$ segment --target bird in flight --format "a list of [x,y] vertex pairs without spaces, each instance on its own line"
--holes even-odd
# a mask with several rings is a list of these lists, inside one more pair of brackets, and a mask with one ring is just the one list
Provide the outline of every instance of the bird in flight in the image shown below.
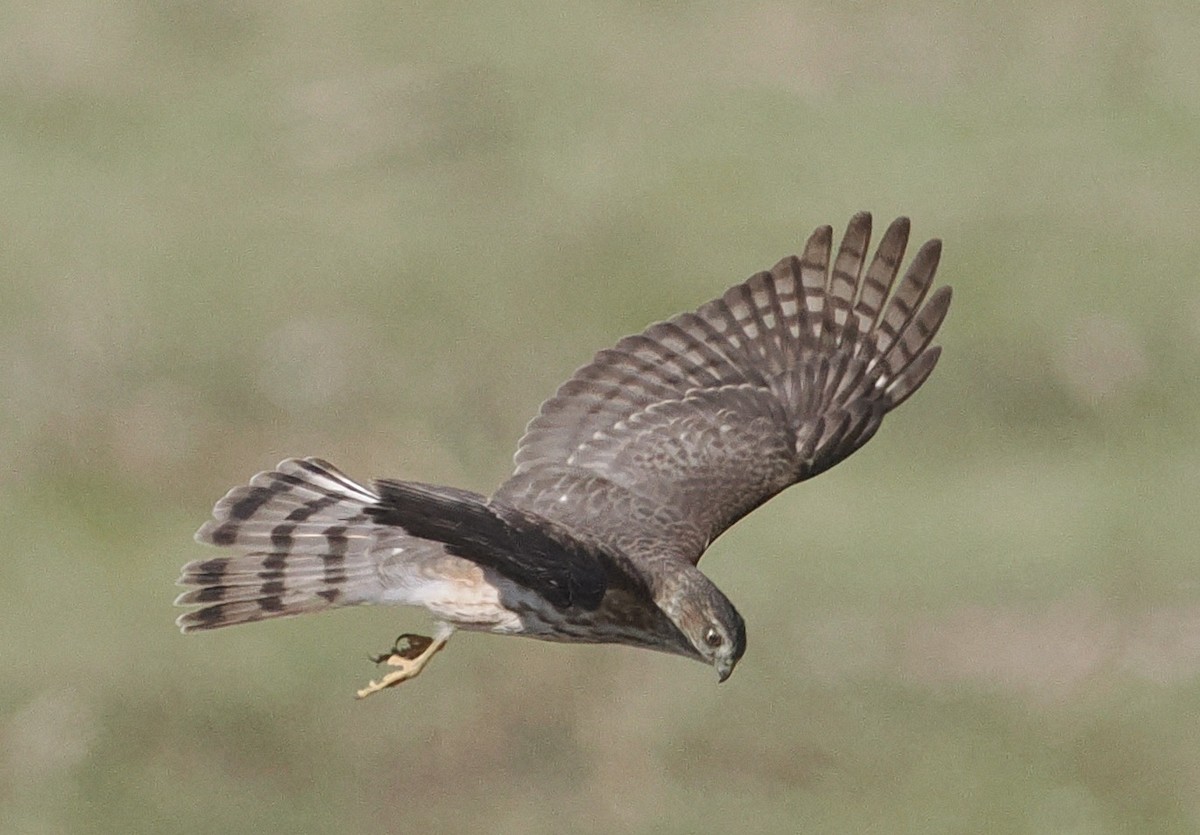
[[949,286],[929,293],[940,256],[940,240],[926,242],[898,278],[910,231],[908,218],[892,222],[868,263],[871,215],[854,215],[835,254],[829,225],[815,229],[803,249],[698,308],[626,337],[574,373],[540,409],[517,447],[514,473],[489,497],[461,489],[388,479],[362,485],[319,458],[288,459],[221,498],[195,538],[230,551],[232,556],[193,561],[183,567],[178,605],[198,606],[177,618],[184,633],[359,604],[398,604],[424,607],[437,622],[433,637],[405,634],[376,661],[392,668],[357,692],[360,699],[417,676],[457,629],[580,643],[617,643],[682,655],[713,666],[724,682],[746,650],[746,624],[732,603],[696,566],[709,545],[735,522],[785,488],[833,467],[871,439],[886,415],[919,388],[935,367],[941,349],[931,343],[951,303]]

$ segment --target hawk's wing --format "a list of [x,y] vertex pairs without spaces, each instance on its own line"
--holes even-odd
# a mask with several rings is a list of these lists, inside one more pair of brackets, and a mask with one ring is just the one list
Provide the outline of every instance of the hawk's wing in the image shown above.
[[402,529],[408,536],[443,546],[446,553],[494,570],[518,584],[536,592],[559,609],[575,606],[591,611],[599,607],[608,587],[618,585],[629,590],[646,591],[637,573],[618,556],[611,556],[552,522],[462,489],[386,479],[375,482],[380,500],[364,512],[376,523]]
[[625,338],[578,371],[542,407],[519,444],[514,475],[498,489],[495,499],[539,514],[637,558],[672,557],[697,561],[710,542],[738,519],[786,487],[821,472],[850,455],[874,434],[886,413],[909,397],[933,371],[941,349],[930,344],[947,311],[951,293],[947,286],[928,296],[940,255],[940,240],[927,241],[896,285],[910,227],[906,217],[891,223],[868,267],[871,216],[863,212],[852,219],[831,267],[831,228],[822,226],[811,235],[800,258],[787,258],[699,308]]

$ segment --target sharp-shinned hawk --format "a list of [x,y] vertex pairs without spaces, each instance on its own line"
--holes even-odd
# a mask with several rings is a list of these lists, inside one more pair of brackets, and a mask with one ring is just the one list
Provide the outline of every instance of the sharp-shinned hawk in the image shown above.
[[828,225],[813,232],[800,257],[788,257],[703,306],[623,339],[576,372],[541,408],[518,445],[515,471],[490,498],[458,489],[390,479],[362,485],[318,458],[290,459],[226,494],[195,537],[230,550],[233,556],[189,562],[182,571],[179,605],[199,605],[177,619],[185,633],[356,604],[404,604],[427,608],[439,626],[432,638],[405,634],[381,659],[396,668],[358,692],[361,697],[413,678],[458,628],[558,641],[625,644],[683,655],[714,666],[723,682],[747,647],[744,620],[723,593],[696,566],[703,552],[726,528],[785,488],[822,472],[852,454],[876,432],[885,414],[908,398],[931,374],[941,350],[931,344],[951,301],[948,286],[929,294],[940,255],[940,240],[926,242],[897,282],[910,228],[906,217],[892,222],[868,264],[871,216],[863,212],[852,219],[835,256]]

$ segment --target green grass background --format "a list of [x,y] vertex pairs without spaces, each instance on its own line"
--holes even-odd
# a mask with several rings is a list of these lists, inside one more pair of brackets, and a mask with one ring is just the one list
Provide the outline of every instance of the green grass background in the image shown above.
[[[0,599],[0,832],[607,832],[1150,833],[1200,830],[1200,465],[1195,386],[1200,360],[1200,8],[1191,2],[807,3],[49,2],[0,8]],[[396,633],[428,627],[420,611],[360,609],[185,638],[172,625],[177,567],[206,553],[190,536],[225,489],[288,455],[323,455],[360,478],[389,475],[488,490],[507,474],[515,441],[543,398],[594,351],[652,321],[695,306],[799,247],[810,229],[862,210],[913,217],[915,238],[945,238],[941,275],[956,291],[936,375],[853,460],[775,500],[718,542],[702,564],[748,618],[750,652],[726,685],[701,665],[649,653],[460,635],[417,682],[361,704],[350,698]]]

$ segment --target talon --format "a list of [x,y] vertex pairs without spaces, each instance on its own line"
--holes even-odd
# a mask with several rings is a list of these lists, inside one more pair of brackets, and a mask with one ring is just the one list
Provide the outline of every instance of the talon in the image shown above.
[[387,663],[398,666],[396,659],[415,660],[433,643],[433,639],[427,636],[411,633],[404,633],[397,638],[389,651],[378,655],[368,655],[368,659],[376,664]]
[[[427,636],[407,633],[398,638],[392,654],[408,660],[413,660],[421,656],[433,643],[433,639]],[[406,641],[406,645],[402,650],[399,646],[401,640]]]
[[385,655],[369,656],[374,663],[384,663],[397,668],[378,680],[370,680],[367,686],[357,691],[357,698],[361,699],[380,691],[397,685],[418,675],[433,656],[444,647],[449,636],[449,631],[435,639],[425,636],[406,633],[397,639],[392,649]]

